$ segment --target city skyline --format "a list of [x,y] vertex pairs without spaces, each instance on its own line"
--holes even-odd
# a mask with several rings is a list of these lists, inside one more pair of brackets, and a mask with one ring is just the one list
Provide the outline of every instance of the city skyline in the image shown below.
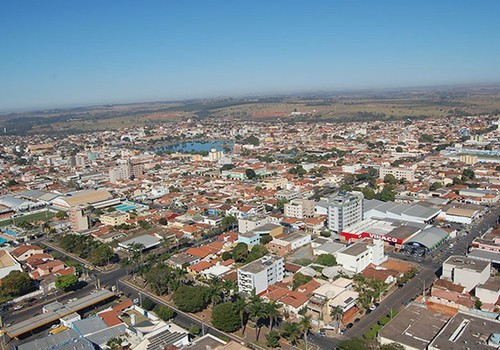
[[287,93],[464,84],[492,84],[500,82],[499,49],[500,26],[494,17],[500,6],[497,2],[451,2],[408,4],[392,1],[376,4],[362,1],[349,3],[282,1],[269,3],[221,2],[208,4],[200,1],[183,2],[149,2],[147,6],[126,2],[70,4],[64,2],[38,3],[5,3],[0,6],[0,31],[10,34],[0,39],[4,51],[0,73],[0,110],[8,110],[148,101]]

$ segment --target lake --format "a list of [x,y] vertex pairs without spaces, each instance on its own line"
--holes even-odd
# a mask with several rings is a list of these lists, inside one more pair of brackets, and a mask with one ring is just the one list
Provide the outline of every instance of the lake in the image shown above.
[[156,152],[168,151],[184,153],[199,152],[205,151],[208,152],[213,148],[219,150],[223,150],[224,148],[228,148],[232,150],[234,143],[227,141],[211,141],[209,142],[185,142],[168,145],[157,147],[155,149]]

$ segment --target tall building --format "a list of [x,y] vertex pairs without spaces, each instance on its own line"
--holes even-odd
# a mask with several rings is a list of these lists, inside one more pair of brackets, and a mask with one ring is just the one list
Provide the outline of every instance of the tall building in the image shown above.
[[270,256],[264,256],[262,258],[252,262],[238,269],[238,287],[240,292],[249,295],[255,288],[255,293],[259,294],[267,290],[269,286],[274,284],[283,280],[284,276],[284,260],[282,257]]
[[223,151],[217,150],[216,148],[212,148],[209,153],[208,155],[209,161],[214,162],[215,162],[222,158],[224,155]]
[[385,176],[390,174],[394,176],[397,180],[405,179],[408,181],[414,181],[415,179],[415,173],[414,169],[395,167],[391,167],[389,168],[381,168],[379,178],[384,179]]
[[330,231],[339,232],[343,230],[343,228],[359,222],[363,220],[363,194],[359,192],[339,192],[338,194],[333,196],[328,199],[328,227]]
[[78,232],[86,230],[90,228],[90,223],[89,218],[86,214],[83,207],[81,206],[77,206],[75,207],[71,207],[69,214],[71,225],[73,231]]
[[110,181],[111,183],[115,183],[119,181],[126,180],[130,179],[130,168],[128,164],[121,164],[109,170],[109,175]]

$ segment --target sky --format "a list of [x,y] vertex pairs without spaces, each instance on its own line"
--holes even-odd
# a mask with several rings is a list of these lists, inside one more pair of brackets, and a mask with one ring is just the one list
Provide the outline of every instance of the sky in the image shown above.
[[0,5],[0,111],[20,109],[87,105],[91,104],[170,100],[205,97],[343,90],[459,84],[500,83],[500,0],[407,1],[260,0],[199,0],[155,1],[99,0],[71,1],[65,0],[35,1],[1,0]]

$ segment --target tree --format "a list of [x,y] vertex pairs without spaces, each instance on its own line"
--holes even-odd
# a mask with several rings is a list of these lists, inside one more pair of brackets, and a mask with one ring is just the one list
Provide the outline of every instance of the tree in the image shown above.
[[213,307],[212,312],[212,323],[214,327],[222,331],[229,332],[233,332],[240,328],[240,321],[239,310],[234,307],[234,303],[230,302],[226,302],[217,305]]
[[273,237],[270,235],[263,235],[260,240],[260,244],[265,245],[273,240]]
[[397,184],[397,181],[394,175],[390,174],[386,174],[384,178],[384,182],[389,184],[393,185]]
[[222,260],[226,261],[227,260],[231,259],[232,258],[232,254],[231,253],[226,251],[227,252],[223,252],[221,256]]
[[307,336],[309,332],[312,327],[311,318],[311,316],[306,315],[304,316],[303,316],[299,323],[299,325],[301,332],[302,332],[305,343],[305,349],[307,350],[308,344]]
[[443,187],[442,183],[438,181],[436,182],[434,182],[429,188],[429,190],[433,191]]
[[168,220],[165,218],[163,217],[159,219],[159,224],[165,226],[168,224]]
[[395,150],[397,153],[402,153],[403,152],[403,148],[401,146],[397,146]]
[[221,224],[222,228],[225,230],[226,230],[235,226],[238,222],[238,220],[233,216],[226,216],[222,219]]
[[475,302],[475,308],[481,310],[482,304],[482,303],[478,298]]
[[321,231],[320,234],[323,237],[329,237],[331,236],[331,232],[325,229]]
[[393,191],[391,186],[385,186],[381,192],[377,194],[376,198],[382,201],[386,202],[391,201],[395,201],[395,197],[396,193]]
[[270,329],[272,332],[273,327],[277,321],[280,315],[279,309],[281,308],[281,304],[279,304],[276,302],[272,300],[270,300],[266,305],[265,303],[267,317],[269,318],[270,325]]
[[154,309],[155,312],[160,319],[164,321],[167,321],[175,317],[175,313],[174,310],[167,306],[163,305],[156,305],[156,306]]
[[245,299],[239,298],[235,300],[233,307],[237,313],[238,313],[241,324],[242,332],[244,335],[245,329],[245,318],[247,310],[248,305]]
[[146,310],[149,311],[153,310],[156,306],[156,305],[152,300],[148,298],[144,298],[144,300],[142,300],[142,304],[141,307]]
[[462,175],[462,179],[466,181],[471,180],[473,180],[475,177],[475,172],[471,169],[464,169]]
[[255,294],[255,289],[254,289],[250,298],[248,305],[248,311],[249,315],[253,320],[255,325],[256,339],[258,341],[260,333],[260,330],[262,326],[261,321],[267,317],[267,309],[261,298]]
[[32,285],[32,281],[27,272],[23,272],[15,270],[10,272],[9,274],[2,279],[1,294],[5,296],[19,296],[27,293],[31,289]]
[[195,336],[201,333],[201,330],[199,326],[197,325],[191,325],[188,330],[188,331],[190,334]]
[[271,348],[276,348],[280,347],[279,341],[281,337],[279,332],[275,330],[270,330],[266,335],[266,345]]
[[55,284],[56,288],[64,290],[72,289],[70,288],[74,287],[78,282],[78,277],[74,274],[70,274],[66,275],[62,275],[57,277]]
[[175,291],[173,295],[173,301],[176,307],[178,307],[181,311],[190,312],[197,312],[203,310],[207,305],[206,297],[207,291],[206,287],[197,286],[181,285]]
[[292,289],[295,290],[300,286],[310,281],[312,278],[311,276],[307,276],[299,272],[298,272],[294,274],[293,278],[293,282]]
[[434,137],[432,135],[426,134],[422,134],[419,139],[418,141],[421,143],[430,143],[434,142]]
[[293,349],[293,345],[295,345],[302,334],[299,324],[294,322],[285,322],[282,327],[282,336],[287,339],[290,343],[290,349],[292,350]]
[[320,255],[319,255],[316,261],[316,263],[317,263],[324,266],[332,266],[336,265],[336,260],[334,256],[330,254],[322,254]]
[[252,135],[246,138],[241,141],[244,144],[250,144],[256,146],[258,146],[260,142],[258,138]]
[[109,261],[114,255],[114,254],[111,248],[106,244],[102,244],[97,247],[91,250],[88,256],[88,260],[94,264],[100,266],[107,264]]
[[331,308],[330,315],[332,317],[333,321],[335,321],[337,325],[337,332],[340,331],[340,330],[342,323],[343,312],[344,313],[342,306],[336,306]]
[[239,243],[233,248],[232,255],[233,257],[236,262],[244,262],[246,259],[248,255],[248,248],[247,244],[243,243]]
[[255,178],[257,176],[254,170],[250,168],[248,168],[247,170],[246,168],[245,174],[247,178],[247,179],[251,180]]

